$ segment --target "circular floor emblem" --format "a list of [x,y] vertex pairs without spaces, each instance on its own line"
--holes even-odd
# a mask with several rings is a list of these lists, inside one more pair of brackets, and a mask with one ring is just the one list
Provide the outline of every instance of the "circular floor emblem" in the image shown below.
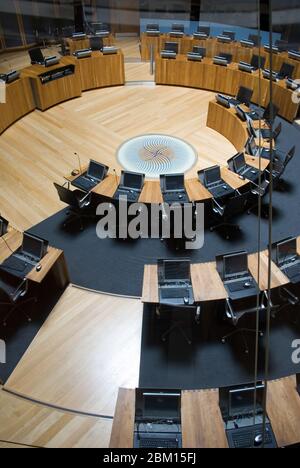
[[160,174],[183,173],[192,168],[197,160],[197,154],[192,146],[180,139],[163,135],[144,135],[130,140],[126,142],[119,148],[118,155],[118,160],[124,169],[135,172],[143,173],[150,178],[158,178]]

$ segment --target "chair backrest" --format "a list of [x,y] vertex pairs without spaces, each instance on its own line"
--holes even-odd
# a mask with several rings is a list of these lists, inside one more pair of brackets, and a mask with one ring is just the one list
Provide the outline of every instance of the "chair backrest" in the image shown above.
[[54,183],[54,185],[58,193],[60,201],[74,208],[79,208],[79,201],[74,192],[65,187],[62,186],[56,183]]
[[252,57],[251,62],[251,66],[255,68],[255,69],[259,69],[259,68],[263,69],[265,66],[266,58],[255,54]]
[[90,47],[92,50],[93,51],[102,51],[103,49],[103,39],[100,37],[96,36],[92,36],[91,38],[90,36]]
[[31,61],[31,63],[40,63],[44,62],[44,57],[40,48],[33,48],[28,51]]
[[0,269],[0,290],[4,292],[9,298],[12,303],[15,303],[19,298],[24,296],[27,292],[28,288],[28,281],[23,279],[8,272]]
[[227,201],[226,206],[224,212],[224,217],[228,218],[236,216],[244,212],[248,202],[250,194],[249,192],[246,192],[242,194],[236,193],[236,195],[232,198],[231,198]]
[[273,136],[274,140],[278,140],[277,139],[279,136],[282,130],[282,123],[280,122],[274,131]]
[[279,107],[274,104],[271,101],[266,108],[263,115],[263,119],[267,121],[275,120],[275,119],[277,116],[279,111]]
[[294,145],[289,151],[287,154],[283,163],[284,167],[286,167],[291,161],[294,158],[295,154],[296,148]]
[[237,95],[237,99],[239,102],[248,106],[250,105],[253,94],[253,90],[252,90],[249,88],[242,86],[241,86],[238,91]]
[[279,75],[283,78],[288,78],[292,79],[293,77],[294,72],[295,68],[294,65],[284,62],[281,67],[279,73]]

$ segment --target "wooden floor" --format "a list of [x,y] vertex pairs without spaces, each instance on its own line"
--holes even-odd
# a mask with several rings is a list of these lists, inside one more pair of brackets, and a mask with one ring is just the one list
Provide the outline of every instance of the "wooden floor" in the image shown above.
[[195,176],[198,169],[215,164],[226,164],[227,159],[235,153],[234,147],[222,136],[206,127],[208,104],[213,97],[212,93],[191,89],[157,86],[129,85],[129,86],[96,90],[84,93],[82,97],[64,103],[45,112],[35,111],[22,119],[7,130],[0,138],[0,171],[2,175],[0,183],[0,203],[2,215],[8,218],[20,230],[26,229],[50,216],[62,208],[53,185],[54,181],[61,183],[64,176],[79,166],[74,152],[80,154],[83,166],[91,158],[101,161],[120,172],[121,168],[116,160],[116,153],[120,145],[129,138],[148,133],[164,133],[182,138],[193,145],[199,156],[196,166],[187,175]]
[[0,448],[28,448],[32,447],[61,448],[104,448],[108,446],[109,442],[112,424],[112,420],[73,414],[57,410],[33,403],[6,393],[0,386]]
[[69,287],[53,311],[5,386],[6,389],[35,400],[67,409],[98,415],[113,416],[119,387],[135,388],[138,384],[143,306],[139,300],[121,298],[102,295]]

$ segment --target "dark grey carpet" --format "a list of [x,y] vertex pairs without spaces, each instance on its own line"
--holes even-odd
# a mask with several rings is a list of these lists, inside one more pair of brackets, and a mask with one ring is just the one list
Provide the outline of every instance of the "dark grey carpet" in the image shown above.
[[[144,306],[143,327],[139,386],[146,388],[160,388],[197,389],[216,388],[254,382],[255,340],[251,335],[246,335],[250,352],[248,356],[244,352],[244,342],[239,334],[225,345],[221,343],[221,338],[232,330],[232,326],[222,322],[216,309],[207,310],[202,317],[201,323],[197,326],[193,320],[193,316],[174,311],[172,317],[168,314],[162,315],[161,319],[157,318],[150,306]],[[286,312],[272,322],[270,356],[270,378],[275,379],[294,374],[300,372],[300,365],[294,365],[291,358],[292,352],[292,342],[300,337],[300,327],[293,324],[293,313],[289,318]],[[178,331],[174,332],[164,344],[160,336],[170,326],[170,318],[182,321],[185,331],[192,340],[192,345],[187,344]],[[259,378],[263,379],[264,373],[265,351],[265,338],[260,338],[259,367]],[[255,324],[252,318],[248,318],[239,324],[255,329]],[[265,326],[262,322],[261,329],[265,332]]]

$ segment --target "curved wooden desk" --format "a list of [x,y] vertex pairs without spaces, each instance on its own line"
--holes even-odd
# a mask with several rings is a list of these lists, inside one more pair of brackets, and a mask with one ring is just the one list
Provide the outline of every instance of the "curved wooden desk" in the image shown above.
[[[196,303],[215,302],[228,299],[228,295],[217,269],[216,261],[208,263],[194,264],[191,265],[191,277],[195,301]],[[254,278],[258,283],[259,287],[262,292],[266,290],[268,286],[268,251],[260,252],[260,259],[257,253],[248,255],[248,261],[249,269]],[[159,304],[158,277],[157,265],[146,265],[144,269],[144,275],[142,299],[143,303]],[[289,279],[283,274],[276,264],[272,262],[271,290],[286,286],[290,283]],[[260,264],[260,277],[258,282],[258,261]],[[300,250],[299,246],[300,238],[298,238],[298,250],[300,255]]]
[[125,74],[124,57],[123,52],[119,50],[116,54],[108,55],[104,55],[100,52],[92,52],[92,56],[88,58],[77,59],[76,57],[65,57],[64,59],[65,63],[69,63],[74,65],[79,68],[79,70],[81,81],[81,87],[82,91],[111,86],[125,85]]
[[[182,445],[184,449],[209,448],[229,448],[224,424],[219,403],[219,390],[214,388],[209,390],[200,390],[182,391],[181,400]],[[296,380],[294,375],[283,379],[269,382],[267,401],[267,411],[277,443],[279,448],[291,446],[300,442],[300,398],[296,390]],[[119,391],[110,441],[110,448],[133,448],[135,411],[135,390],[121,388]]]
[[[262,77],[258,70],[252,74],[240,71],[237,63],[232,63],[226,67],[214,65],[212,58],[205,58],[200,62],[189,61],[186,55],[178,55],[176,59],[162,59],[158,54],[156,57],[156,83],[161,85],[182,86],[208,90],[235,96],[240,86],[248,87],[254,91],[252,99],[253,103],[266,107],[270,101],[269,80]],[[274,91],[273,101],[279,108],[279,115],[287,120],[292,122],[298,114],[300,104],[292,101],[293,92],[286,87],[285,80],[275,82],[273,87]]]
[[[163,34],[158,37],[151,37],[144,33],[141,36],[141,56],[143,61],[150,61],[150,47],[153,46],[154,56],[164,48],[165,42],[175,42],[179,44],[179,53],[185,55],[193,50],[194,46],[205,48],[207,57],[212,58],[221,53],[226,53],[231,54],[233,58],[233,62],[238,62],[243,61],[249,63],[251,62],[253,55],[261,55],[261,57],[265,58],[265,68],[270,68],[270,54],[264,50],[264,47],[258,48],[259,47],[249,48],[243,47],[240,42],[234,41],[228,44],[218,42],[217,38],[210,38],[203,40],[194,39],[193,36],[185,36],[182,38],[176,38],[172,37],[168,34]],[[298,78],[300,71],[300,62],[289,58],[288,52],[282,52],[277,54],[273,54],[273,69],[279,71],[283,63],[287,63],[294,66],[293,78]]]
[[4,132],[7,128],[19,119],[35,109],[35,104],[31,89],[30,80],[28,77],[22,77],[12,83],[5,85],[6,103],[0,103],[0,134]]
[[[71,38],[65,38],[64,41],[66,45],[69,49],[71,54],[77,51],[78,50],[90,48],[90,36],[81,39]],[[107,38],[103,38],[103,45],[106,46],[111,46],[115,44],[114,36],[111,33]]]

